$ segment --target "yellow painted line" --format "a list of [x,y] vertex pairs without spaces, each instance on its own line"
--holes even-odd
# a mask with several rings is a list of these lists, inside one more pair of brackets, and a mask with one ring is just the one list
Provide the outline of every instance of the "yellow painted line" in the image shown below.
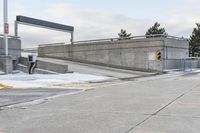
[[[14,86],[3,85],[5,84],[0,84],[0,89],[12,89],[13,87]],[[1,133],[1,132],[0,131],[0,133]]]
[[96,88],[104,88],[114,86],[126,84],[132,81],[121,82],[119,81],[121,83],[116,83],[106,84],[95,87]]
[[90,84],[86,83],[82,84],[84,83],[77,84],[77,83],[73,84],[58,84],[50,85],[50,88],[61,88],[74,89],[90,89],[94,88],[95,85]]
[[88,90],[98,88],[104,88],[114,86],[125,84],[131,81],[126,81],[128,82],[119,82],[115,83],[117,82],[113,82],[97,83],[75,83],[63,84],[59,84],[49,85],[50,88],[56,88],[71,89],[81,89]]

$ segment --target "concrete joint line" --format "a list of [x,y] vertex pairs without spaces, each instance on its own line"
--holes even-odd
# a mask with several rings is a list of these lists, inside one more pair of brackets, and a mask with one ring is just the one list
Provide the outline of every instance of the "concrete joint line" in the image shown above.
[[160,109],[156,112],[151,115],[151,116],[155,116],[156,115],[167,107],[172,104],[176,101],[182,97],[186,94],[190,92],[185,92],[187,93],[184,93],[176,98],[176,99],[173,100],[169,103]]
[[200,84],[198,84],[193,87],[193,88],[186,92],[180,95],[170,102],[160,109],[154,113],[149,116],[145,119],[133,127],[127,130],[125,133],[128,133],[133,130],[137,127],[139,126],[154,116],[158,115],[158,113],[159,113],[167,107],[174,103],[176,101],[181,98],[185,95],[189,93],[194,89],[200,85]]

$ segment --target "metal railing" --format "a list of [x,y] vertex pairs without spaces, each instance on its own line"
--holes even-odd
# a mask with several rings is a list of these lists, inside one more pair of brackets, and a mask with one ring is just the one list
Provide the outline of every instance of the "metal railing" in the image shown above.
[[176,69],[174,70],[183,71],[192,71],[200,68],[200,58],[196,57],[186,57],[188,58],[176,59],[166,59],[165,62],[165,68],[166,66],[165,70]]
[[[12,38],[19,39],[21,37],[18,36],[8,35],[8,38]],[[3,38],[5,36],[2,34],[0,34],[0,37]]]
[[[99,39],[89,40],[79,41],[75,41],[72,43],[76,45],[83,44],[99,43],[104,42],[102,43],[108,42],[121,41],[130,40],[143,39],[150,38],[148,39],[153,38],[166,38],[180,40],[188,40],[185,38],[181,37],[177,37],[165,34],[156,34],[154,35],[147,35],[135,36],[124,38],[113,38]],[[51,46],[62,45],[68,45],[66,44],[68,43],[60,42],[62,43],[54,43],[44,44],[40,44],[39,47]],[[68,46],[69,45],[71,44],[69,42]]]
[[105,42],[110,42],[117,41],[132,40],[140,39],[153,38],[159,38],[157,37],[162,38],[169,38],[179,40],[188,40],[185,38],[181,37],[177,37],[165,34],[156,34],[154,35],[149,35],[135,36],[124,38],[115,38],[99,39],[91,40],[79,41],[72,42],[75,44],[84,44],[82,43],[86,44],[90,43]]
[[200,58],[194,57],[187,57],[189,58],[181,59],[181,69],[184,71],[193,71],[191,70],[196,69],[200,68],[199,62],[200,64]]

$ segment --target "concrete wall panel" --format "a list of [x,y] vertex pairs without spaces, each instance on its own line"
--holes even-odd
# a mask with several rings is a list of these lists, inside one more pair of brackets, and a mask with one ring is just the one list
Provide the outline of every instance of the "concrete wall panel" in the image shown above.
[[[43,47],[39,47],[38,54],[39,56],[44,57],[64,58],[66,59],[84,62],[118,67],[121,68],[135,69],[139,70],[152,71],[164,71],[166,63],[163,62],[166,61],[166,57],[169,58],[179,58],[183,56],[188,56],[187,51],[188,46],[188,42],[184,40],[171,39],[163,38],[147,38],[145,39],[128,40],[120,41],[101,42],[86,44],[71,45],[49,46]],[[156,60],[153,55],[156,54],[156,51],[161,51],[162,55],[161,60]],[[177,46],[173,48],[172,46]]]
[[[6,71],[9,73],[13,72],[11,71],[14,67],[15,70],[15,67],[19,61],[19,59],[21,56],[21,41],[20,39],[10,38],[8,40],[8,48],[9,48],[8,52],[9,56],[7,56],[9,57],[5,56],[5,52],[4,47],[5,47],[3,42],[3,38],[1,36],[0,39],[0,56],[1,54],[3,58],[4,55],[6,58],[6,60],[1,59],[1,64],[5,64],[3,65],[5,67],[1,67],[1,69],[5,69],[2,71]],[[6,70],[5,65],[6,65],[7,65],[8,69],[7,67],[7,70]]]

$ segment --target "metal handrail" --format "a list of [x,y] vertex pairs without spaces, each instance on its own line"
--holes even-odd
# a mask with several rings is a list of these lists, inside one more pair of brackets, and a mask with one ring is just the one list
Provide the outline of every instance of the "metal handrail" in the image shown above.
[[[140,39],[151,38],[158,38],[156,37],[164,38],[168,38],[180,40],[187,40],[186,38],[180,37],[171,36],[166,34],[155,34],[153,35],[147,35],[135,36],[124,38],[113,38],[99,39],[91,40],[79,41],[75,41],[72,43],[76,45],[83,44],[89,44],[93,43],[110,42],[117,41],[132,40]],[[61,42],[63,43],[59,43],[43,44],[39,45],[39,47],[51,46],[54,45],[54,46],[57,45],[63,45],[67,44],[65,43]]]
[[168,38],[180,40],[187,40],[186,38],[180,37],[171,36],[166,34],[157,34],[153,35],[149,35],[135,36],[124,38],[114,38],[100,39],[92,40],[78,41],[72,42],[75,44],[89,43],[100,42],[110,42],[115,41],[130,40],[140,39],[151,38],[159,37],[164,38]]

